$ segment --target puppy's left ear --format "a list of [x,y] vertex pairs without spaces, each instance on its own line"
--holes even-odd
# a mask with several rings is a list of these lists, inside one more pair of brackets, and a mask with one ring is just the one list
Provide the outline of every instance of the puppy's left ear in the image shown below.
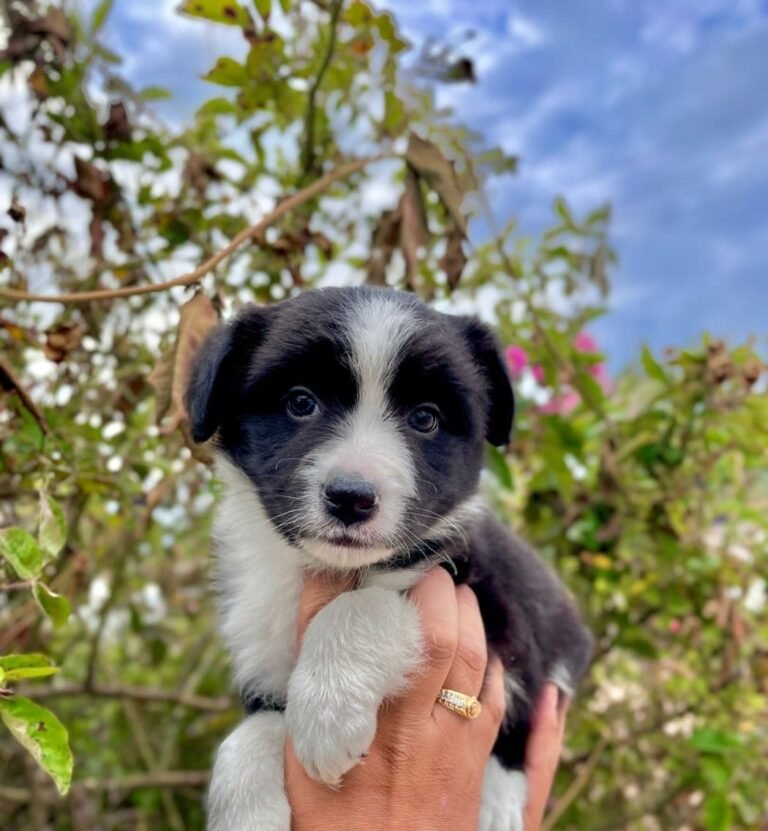
[[487,440],[494,446],[503,446],[509,444],[514,419],[515,407],[514,394],[503,356],[498,341],[489,327],[475,318],[461,318],[464,337],[471,349],[476,363],[480,368],[486,380],[489,399],[489,412],[486,433]]

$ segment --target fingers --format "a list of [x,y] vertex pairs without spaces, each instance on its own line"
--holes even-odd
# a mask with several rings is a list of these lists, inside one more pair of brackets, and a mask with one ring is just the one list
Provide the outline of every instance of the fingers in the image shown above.
[[443,686],[471,696],[479,696],[485,674],[487,662],[487,649],[484,629],[476,594],[467,585],[460,585],[455,591],[458,627],[456,649],[453,661],[445,678]]
[[494,733],[497,733],[506,712],[507,705],[504,679],[504,669],[501,660],[495,654],[489,657],[487,670],[482,689],[479,697],[483,707],[481,718],[494,728]]
[[546,684],[536,707],[532,729],[527,748],[525,770],[528,781],[529,796],[525,814],[525,831],[534,831],[539,828],[542,821],[561,753],[566,717],[569,702],[566,698],[562,706],[558,706],[559,691],[554,684]]
[[451,578],[445,570],[439,567],[431,570],[408,594],[419,611],[425,647],[425,665],[409,698],[423,707],[426,713],[431,713],[437,697],[444,683],[454,659],[458,642],[458,612],[455,587]]
[[344,574],[332,572],[309,572],[305,576],[302,592],[300,597],[297,630],[297,650],[301,643],[305,631],[313,617],[326,605],[342,593],[354,589],[354,578]]

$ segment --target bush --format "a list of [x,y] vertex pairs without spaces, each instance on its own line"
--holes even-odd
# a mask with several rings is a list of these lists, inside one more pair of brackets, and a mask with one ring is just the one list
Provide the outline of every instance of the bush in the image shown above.
[[[326,280],[398,285],[448,309],[492,308],[519,391],[517,436],[506,452],[488,452],[488,496],[558,569],[579,599],[598,638],[593,671],[570,721],[569,742],[548,827],[587,829],[764,827],[768,773],[768,630],[765,605],[768,409],[761,363],[752,346],[711,341],[661,357],[644,350],[635,367],[612,379],[588,326],[604,310],[611,262],[606,207],[580,219],[558,200],[551,230],[533,247],[509,229],[465,255],[467,218],[482,215],[486,180],[512,173],[516,163],[434,104],[430,87],[403,81],[404,43],[391,16],[360,2],[184,2],[185,12],[243,32],[241,54],[219,59],[207,76],[213,93],[183,130],[164,127],[150,108],[163,89],[133,90],[119,74],[119,59],[101,41],[111,2],[105,0],[88,21],[40,3],[10,4],[7,40],[0,58],[0,88],[20,99],[25,118],[0,120],[3,186],[12,196],[0,235],[3,310],[0,319],[1,455],[0,616],[0,716],[10,730],[0,738],[0,798],[6,828],[202,828],[201,798],[213,749],[240,715],[228,692],[227,659],[215,638],[208,586],[208,532],[213,496],[205,449],[190,445],[180,393],[191,354],[219,314],[248,300],[270,303]],[[366,194],[383,182],[398,195],[377,215]]]

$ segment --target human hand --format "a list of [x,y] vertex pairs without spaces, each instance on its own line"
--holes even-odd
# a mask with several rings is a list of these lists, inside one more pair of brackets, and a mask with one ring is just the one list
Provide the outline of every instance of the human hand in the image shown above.
[[[475,831],[479,814],[483,773],[504,712],[503,671],[497,658],[487,661],[485,637],[476,598],[468,586],[456,587],[442,569],[433,569],[409,595],[419,609],[427,651],[424,668],[412,680],[407,693],[386,703],[379,715],[376,735],[365,761],[346,774],[341,790],[332,790],[308,778],[288,741],[286,748],[286,789],[292,809],[294,831],[338,828],[383,830],[409,828]],[[557,711],[557,689],[548,685],[539,704],[528,750],[526,773],[529,778],[529,798],[525,831],[538,831],[557,764],[564,726],[564,710]],[[299,641],[313,616],[340,593],[353,587],[343,578],[309,576],[300,602]],[[442,686],[479,695],[484,711],[476,721],[467,721],[434,702]]]
[[[376,831],[413,828],[476,831],[485,765],[497,735],[504,710],[503,670],[497,658],[487,661],[485,636],[476,597],[467,586],[455,587],[449,575],[439,567],[430,572],[410,593],[410,599],[419,609],[425,645],[425,661],[404,695],[386,702],[379,715],[376,735],[365,760],[346,774],[341,790],[333,790],[308,778],[288,742],[286,749],[286,789],[292,810],[294,831],[336,829]],[[314,614],[348,586],[323,577],[310,577],[302,597],[299,628],[302,633]],[[467,720],[435,703],[441,687],[451,687],[479,697],[484,707],[479,719]]]

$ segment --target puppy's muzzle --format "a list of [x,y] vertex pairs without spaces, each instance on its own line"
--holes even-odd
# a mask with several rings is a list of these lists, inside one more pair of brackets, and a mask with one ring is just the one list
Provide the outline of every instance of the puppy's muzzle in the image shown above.
[[374,485],[361,476],[354,474],[336,474],[331,477],[324,487],[323,493],[326,510],[332,516],[348,527],[371,519],[378,510],[379,495]]

